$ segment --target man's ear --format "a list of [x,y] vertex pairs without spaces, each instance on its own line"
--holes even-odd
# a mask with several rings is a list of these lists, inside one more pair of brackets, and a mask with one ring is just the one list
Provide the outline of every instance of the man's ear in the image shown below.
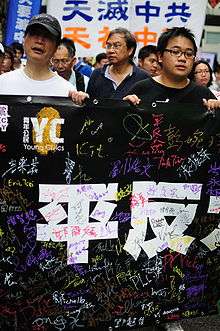
[[76,64],[77,60],[76,56],[73,56],[72,60],[71,61],[72,66],[74,66]]

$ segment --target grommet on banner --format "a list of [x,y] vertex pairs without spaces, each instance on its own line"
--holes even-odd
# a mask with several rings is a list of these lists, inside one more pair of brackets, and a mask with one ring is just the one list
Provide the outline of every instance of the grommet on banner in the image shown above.
[[94,99],[93,101],[93,105],[94,103],[95,105],[99,103],[100,102],[96,99]]
[[32,97],[30,96],[29,96],[26,98],[27,102],[31,102],[32,101]]
[[153,106],[154,108],[157,106],[156,102],[153,102],[152,104],[152,108]]

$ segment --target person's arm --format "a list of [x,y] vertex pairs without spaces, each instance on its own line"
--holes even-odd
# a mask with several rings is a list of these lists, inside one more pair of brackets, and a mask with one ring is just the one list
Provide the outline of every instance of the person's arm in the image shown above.
[[69,92],[69,98],[70,96],[72,100],[75,104],[79,105],[83,105],[83,104],[88,97],[89,99],[89,95],[85,92],[81,91],[75,91],[77,90],[73,91],[73,90]]
[[133,105],[137,105],[139,104],[141,100],[137,95],[133,94],[130,94],[126,96],[122,99],[125,101],[127,101],[133,104]]
[[220,108],[220,99],[219,101],[213,93],[212,93],[210,89],[208,89],[208,92],[206,96],[203,100],[203,102],[204,106],[208,109],[208,111],[216,110],[214,109]]
[[220,108],[220,100],[216,99],[203,99],[203,103],[209,111],[216,110],[214,109]]

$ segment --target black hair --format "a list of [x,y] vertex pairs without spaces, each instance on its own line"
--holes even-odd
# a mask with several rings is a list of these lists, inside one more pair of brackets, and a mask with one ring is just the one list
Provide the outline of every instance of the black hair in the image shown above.
[[100,60],[107,59],[107,57],[106,53],[100,53],[96,55],[95,60],[96,63],[100,63],[102,61]]
[[11,62],[10,70],[14,70],[14,52],[12,48],[8,46],[5,46],[4,44],[4,52],[5,50],[4,56],[9,55]]
[[196,68],[199,64],[204,64],[206,65],[208,69],[210,74],[210,78],[208,83],[207,86],[208,87],[212,84],[213,78],[212,74],[213,74],[212,68],[211,68],[210,64],[206,61],[202,59],[201,60],[195,61],[193,65],[192,69],[188,77],[189,79],[194,80],[195,80],[195,76]]
[[194,50],[195,56],[197,52],[197,45],[196,47],[195,37],[193,33],[188,29],[184,27],[174,27],[169,29],[168,29],[161,34],[158,40],[157,47],[158,53],[159,51],[162,55],[164,52],[164,51],[167,47],[169,40],[175,37],[180,37],[178,36],[184,37],[188,39],[192,42]]
[[62,46],[66,47],[66,48],[68,52],[69,57],[71,57],[71,58],[75,56],[76,52],[76,50],[75,45],[73,40],[69,38],[64,38],[66,37],[62,38],[58,46]]
[[117,34],[123,34],[124,36],[127,48],[129,49],[133,48],[133,50],[130,56],[130,60],[132,60],[134,56],[137,46],[137,42],[135,37],[130,31],[125,28],[120,27],[118,28],[111,30],[108,36],[107,41],[112,35]]
[[21,52],[22,56],[24,55],[24,51],[23,44],[22,44],[18,42],[14,42],[9,46],[13,49],[14,53],[17,49],[18,50]]
[[143,60],[147,57],[148,57],[152,54],[158,55],[157,54],[157,47],[154,45],[146,45],[148,46],[144,46],[141,48],[140,49],[138,53],[138,59]]

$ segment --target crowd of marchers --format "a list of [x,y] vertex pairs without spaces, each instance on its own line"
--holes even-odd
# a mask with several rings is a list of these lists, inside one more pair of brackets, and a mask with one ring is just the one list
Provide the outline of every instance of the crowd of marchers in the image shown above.
[[[133,104],[163,102],[172,103],[191,103],[201,105],[205,111],[219,108],[220,104],[218,97],[220,93],[220,66],[217,62],[213,71],[208,62],[197,58],[197,47],[194,36],[190,30],[183,27],[174,27],[163,31],[158,39],[157,45],[148,45],[141,48],[135,61],[135,56],[137,45],[134,35],[127,29],[119,27],[109,32],[106,42],[105,52],[96,55],[93,62],[93,58],[85,58],[78,60],[75,46],[73,41],[67,38],[63,38],[60,24],[56,18],[47,14],[40,14],[31,18],[26,28],[23,44],[15,43],[9,46],[0,44],[0,95],[22,95],[55,96],[72,98],[73,102],[80,105],[84,103],[86,99],[122,99]],[[165,330],[182,330],[181,326],[176,323],[164,325]]]
[[123,99],[131,103],[135,104],[160,100],[168,100],[168,102],[188,102],[201,103],[209,109],[218,108],[219,104],[218,97],[220,93],[220,66],[217,62],[213,71],[209,63],[197,58],[197,48],[194,36],[191,31],[183,27],[174,27],[163,31],[158,39],[157,45],[147,45],[139,49],[136,60],[135,55],[137,48],[137,43],[135,37],[129,30],[119,27],[110,31],[106,41],[105,52],[100,53],[93,57],[77,58],[77,53],[75,45],[71,39],[63,38],[60,23],[55,17],[47,14],[40,14],[31,18],[26,28],[23,44],[15,42],[8,46],[0,44],[0,95],[23,95],[57,96],[70,97],[77,104],[83,104],[87,98],[91,100],[108,98],[117,99]]

